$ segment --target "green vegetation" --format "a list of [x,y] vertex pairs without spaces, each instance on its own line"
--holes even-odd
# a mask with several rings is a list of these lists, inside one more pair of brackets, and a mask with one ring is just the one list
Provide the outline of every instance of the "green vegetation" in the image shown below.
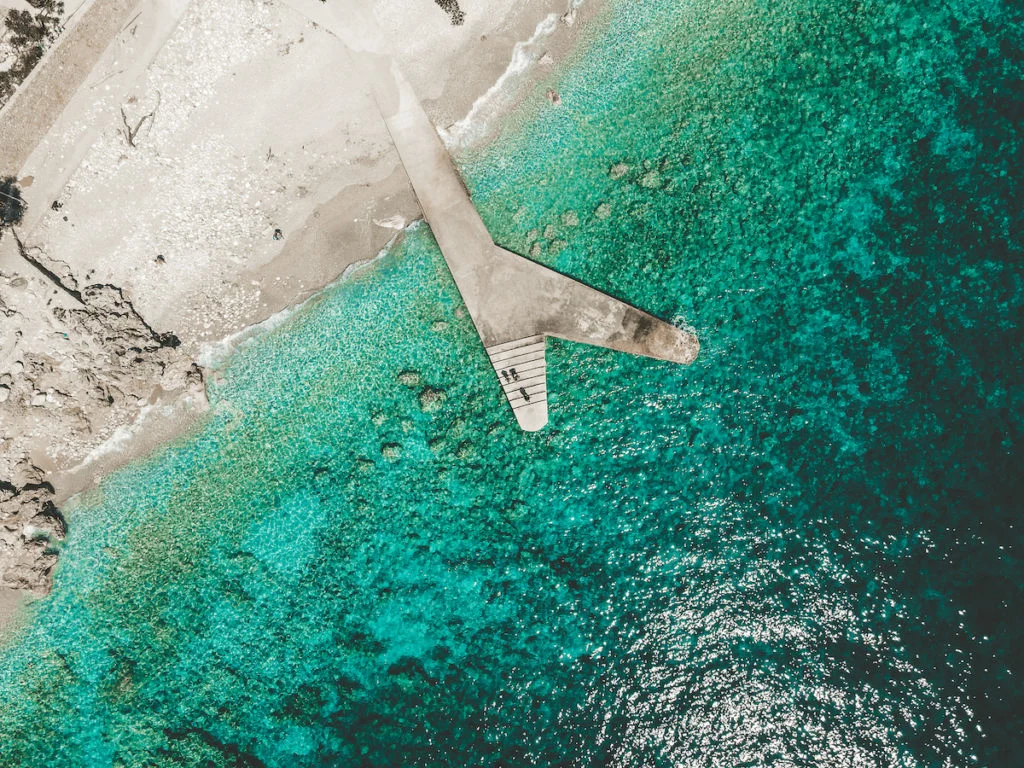
[[25,204],[18,186],[14,177],[0,178],[0,230],[19,224],[24,216]]

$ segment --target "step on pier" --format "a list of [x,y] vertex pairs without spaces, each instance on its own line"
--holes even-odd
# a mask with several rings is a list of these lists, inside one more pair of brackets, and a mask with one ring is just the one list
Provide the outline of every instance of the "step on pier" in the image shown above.
[[545,349],[545,335],[537,335],[489,346],[486,350],[502,388],[521,428],[526,431],[536,431],[543,428],[548,422]]

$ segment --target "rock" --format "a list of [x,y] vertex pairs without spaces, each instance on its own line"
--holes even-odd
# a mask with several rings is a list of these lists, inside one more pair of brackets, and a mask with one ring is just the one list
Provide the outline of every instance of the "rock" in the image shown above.
[[397,375],[397,380],[402,384],[408,387],[415,387],[421,384],[422,378],[419,372],[414,370],[404,370]]
[[43,480],[43,472],[23,458],[15,464],[7,480],[0,480],[0,584],[15,589],[27,590],[37,594],[45,594],[50,590],[52,570],[57,561],[56,544],[66,537],[66,522],[53,502],[54,488]]
[[630,168],[627,164],[619,162],[613,165],[609,170],[609,175],[614,181],[622,178],[629,172]]
[[51,575],[65,531],[65,522],[54,502],[54,489],[31,459],[45,445],[60,447],[59,457],[53,465],[59,471],[76,464],[119,428],[133,422],[146,404],[161,401],[167,392],[203,390],[204,371],[181,351],[177,335],[152,328],[134,307],[128,295],[118,287],[79,280],[67,265],[48,257],[41,249],[27,246],[19,239],[15,241],[24,258],[17,268],[26,270],[32,278],[0,276],[0,317],[16,316],[17,331],[9,333],[6,319],[0,329],[3,357],[0,366],[0,579],[2,585],[42,594],[49,590]]
[[430,387],[426,387],[420,392],[418,397],[421,410],[426,413],[435,412],[440,409],[447,397],[446,392],[442,389],[437,389]]
[[553,105],[559,105],[563,102],[558,92],[554,89],[548,89],[546,93],[546,97]]

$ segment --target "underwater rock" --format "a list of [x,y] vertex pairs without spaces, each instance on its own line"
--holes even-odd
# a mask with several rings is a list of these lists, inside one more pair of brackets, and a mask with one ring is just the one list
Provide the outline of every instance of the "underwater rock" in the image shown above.
[[618,180],[625,176],[629,172],[630,168],[627,164],[620,162],[620,163],[613,164],[609,170],[609,176],[614,180]]
[[608,203],[602,202],[595,208],[594,215],[599,219],[603,220],[608,219],[611,215],[611,205]]
[[558,92],[554,89],[547,89],[546,96],[549,101],[556,106],[561,104],[562,100]]
[[579,217],[576,211],[568,210],[563,213],[561,218],[564,226],[571,227],[579,226]]
[[533,243],[530,248],[528,253],[530,257],[535,259],[540,257],[542,250],[542,245],[539,241]]
[[390,442],[382,445],[381,448],[381,456],[390,461],[393,461],[401,458],[403,452],[402,447],[399,443]]
[[475,446],[471,440],[463,440],[458,446],[455,452],[456,457],[463,460],[471,459],[476,456],[476,450]]
[[640,187],[641,186],[648,189],[656,189],[662,187],[663,181],[661,174],[656,170],[653,169],[646,172],[639,180]]
[[441,407],[447,398],[447,394],[444,390],[430,387],[426,387],[420,392],[418,397],[421,410],[426,413],[435,412]]
[[400,383],[408,387],[415,387],[421,384],[422,380],[421,374],[418,371],[406,369],[398,374],[397,379]]
[[562,250],[568,246],[567,241],[560,239],[555,239],[551,244],[549,250],[552,255],[556,255]]

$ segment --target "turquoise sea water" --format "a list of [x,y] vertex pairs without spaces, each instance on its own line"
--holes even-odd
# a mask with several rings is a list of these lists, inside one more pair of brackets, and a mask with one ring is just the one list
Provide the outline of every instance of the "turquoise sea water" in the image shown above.
[[[1024,384],[1022,241],[1023,12],[1000,2],[614,2],[571,68],[540,88],[493,147],[463,157],[463,171],[498,241],[699,332],[703,353],[689,369],[557,341],[548,346],[551,427],[535,436],[518,432],[427,227],[416,227],[399,247],[230,358],[212,392],[213,415],[194,436],[113,477],[75,508],[53,595],[36,605],[31,623],[0,655],[0,766],[614,765],[619,766],[1016,766],[1024,745],[1018,649],[1024,641],[1019,522]],[[560,108],[542,98],[550,84],[562,94]]]

